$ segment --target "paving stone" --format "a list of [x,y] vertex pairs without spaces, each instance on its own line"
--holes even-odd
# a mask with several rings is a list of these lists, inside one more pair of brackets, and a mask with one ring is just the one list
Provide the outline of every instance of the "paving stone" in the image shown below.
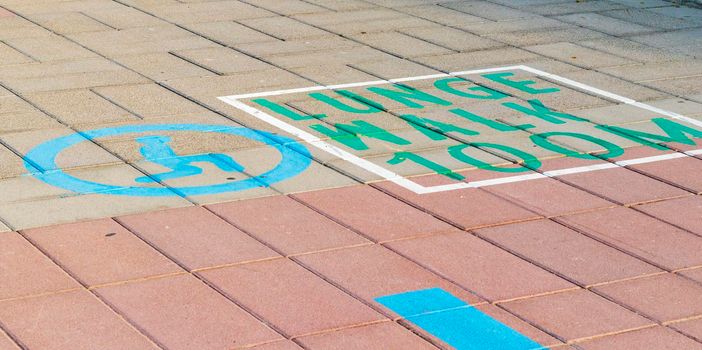
[[624,65],[635,63],[635,62],[622,57],[611,55],[586,48],[570,43],[555,43],[551,44],[524,47],[526,49],[545,56],[564,61],[583,67],[589,68]]
[[627,208],[615,208],[563,217],[558,220],[585,232],[613,246],[637,256],[660,265],[668,269],[674,269],[692,266],[700,265],[700,259],[698,251],[702,245],[702,239],[691,234]]
[[387,59],[392,56],[387,53],[375,48],[364,46],[358,47],[332,49],[313,53],[306,52],[282,55],[269,56],[265,59],[275,65],[288,69],[309,66],[317,66],[325,64],[350,64],[367,61],[375,61]]
[[[295,258],[316,272],[371,304],[375,303],[374,299],[382,296],[403,293],[407,291],[439,287],[462,299],[469,304],[475,304],[483,301],[479,298],[456,285],[440,278],[411,261],[406,259],[386,248],[378,245],[336,250],[299,256]],[[383,269],[377,269],[380,265]]]
[[404,57],[426,56],[431,55],[438,55],[452,52],[451,50],[436,45],[421,39],[417,39],[416,36],[409,36],[402,33],[392,32],[382,33],[361,34],[352,37],[372,47]]
[[430,349],[435,349],[435,347],[401,326],[393,322],[383,322],[381,323],[356,328],[352,328],[298,338],[297,340],[301,342],[306,348],[314,350],[330,349],[361,350],[371,348],[380,344],[387,347],[401,349],[415,349],[419,350]]
[[603,12],[600,14],[607,16],[620,19],[629,22],[641,25],[654,27],[666,30],[682,29],[697,26],[698,24],[694,22],[668,16],[645,9],[632,9],[628,8],[624,9]]
[[451,231],[453,227],[438,220],[425,213],[410,206],[369,186],[362,185],[342,188],[296,194],[295,197],[344,224],[350,226],[375,240],[382,241],[413,236]]
[[324,50],[329,51],[336,49],[348,49],[361,46],[363,45],[354,41],[337,36],[328,35],[321,37],[281,41],[275,41],[248,43],[235,45],[235,48],[253,56],[260,57],[266,57],[278,55],[294,54],[298,54],[306,52],[311,53]]
[[494,21],[508,21],[517,20],[525,18],[537,16],[537,15],[498,4],[482,2],[452,2],[441,5],[443,6],[478,17],[485,18]]
[[15,16],[6,16],[1,18],[0,19],[0,40],[20,38],[39,37],[51,36],[51,32],[23,18]]
[[475,51],[489,49],[504,46],[504,44],[475,35],[460,30],[447,27],[438,26],[434,28],[425,27],[417,28],[410,28],[402,30],[403,33],[420,39],[455,51]]
[[471,52],[457,53],[445,55],[421,57],[415,60],[419,62],[442,71],[462,71],[468,69],[472,69],[502,66],[502,65],[517,64],[523,63],[538,58],[535,54],[516,48],[498,48],[496,49],[486,50]]
[[656,162],[636,165],[631,167],[645,173],[683,187],[688,189],[696,193],[702,193],[702,178],[695,176],[702,168],[702,160],[690,157],[674,159],[663,162]]
[[637,279],[599,286],[594,289],[612,299],[660,322],[665,322],[695,316],[702,314],[702,286],[685,278],[671,274],[665,274]]
[[32,16],[32,19],[54,32],[61,34],[68,34],[84,32],[101,31],[111,30],[112,28],[80,12],[70,12],[68,13],[49,13],[41,15]]
[[3,248],[0,252],[1,267],[0,272],[0,278],[3,282],[0,286],[0,299],[5,299],[30,295],[34,295],[71,289],[80,288],[79,284],[21,236],[14,232],[2,232],[0,236]]
[[96,54],[85,49],[78,45],[58,36],[52,36],[48,37],[44,37],[13,39],[6,40],[7,44],[33,58],[40,61],[61,60],[85,58],[95,57]]
[[3,324],[27,347],[41,349],[92,349],[97,347],[101,349],[122,349],[126,347],[133,349],[158,349],[158,347],[121,318],[87,291],[74,291],[37,297],[0,302],[0,316],[3,320]]
[[655,31],[655,29],[650,27],[612,18],[596,13],[579,13],[575,14],[565,15],[556,17],[558,20],[586,27],[595,30],[616,36],[621,36],[644,33]]
[[44,111],[49,113],[68,125],[95,124],[110,122],[125,121],[134,121],[139,119],[127,111],[95,94],[89,90],[73,90],[67,91],[36,93],[25,94],[25,97],[34,103]]
[[215,73],[197,66],[178,57],[169,53],[153,53],[144,55],[119,57],[113,58],[118,62],[135,71],[155,81],[159,81],[182,78],[215,75]]
[[156,247],[190,270],[271,258],[279,256],[274,252],[202,207],[188,207],[145,214],[139,214],[120,217],[116,220],[143,239]]
[[226,203],[208,206],[208,208],[232,223],[245,230],[259,239],[289,255],[298,254],[348,246],[371,243],[355,233],[286,196],[274,196],[264,198]]
[[45,92],[61,90],[78,89],[84,89],[94,87],[113,85],[131,84],[144,83],[149,81],[142,76],[126,69],[122,69],[118,71],[87,72],[76,74],[45,77],[37,77],[18,79],[9,79],[5,81],[8,86],[20,93]]
[[302,348],[297,345],[297,344],[293,342],[288,340],[278,341],[254,347],[250,349],[259,350],[301,350]]
[[576,290],[514,301],[502,304],[503,307],[519,316],[568,341],[619,331],[627,330],[654,324],[653,323],[634,313],[587,290]]
[[702,283],[702,268],[692,268],[694,269],[685,270],[677,272],[679,274],[695,281]]
[[215,22],[192,24],[188,25],[187,28],[211,40],[228,45],[234,45],[250,43],[273,42],[280,39],[235,22]]
[[83,9],[84,13],[97,21],[109,26],[112,28],[120,30],[137,27],[150,27],[167,25],[167,22],[150,15],[131,7],[125,6],[121,6],[116,8],[90,9]]
[[493,34],[498,33],[515,32],[519,31],[551,28],[553,30],[558,30],[562,28],[572,27],[572,26],[561,21],[546,17],[536,15],[532,15],[529,17],[504,21],[488,22],[474,23],[470,22],[463,24],[458,24],[457,27],[464,29],[477,35]]
[[46,228],[26,230],[22,233],[79,280],[89,286],[161,275],[182,271],[179,267],[111,219],[55,226]]
[[153,12],[159,17],[174,22],[182,24],[187,23],[212,22],[219,22],[250,18],[267,17],[273,15],[269,11],[248,4],[240,1],[233,2],[221,0],[201,3],[184,3],[159,6],[152,7]]
[[688,196],[686,197],[651,203],[635,207],[636,209],[644,212],[661,220],[683,228],[702,236],[702,222],[695,219],[696,215],[702,210],[702,198],[699,196]]
[[[305,38],[311,38],[325,36],[330,34],[326,31],[288,17],[278,16],[276,17],[270,17],[242,20],[241,23],[273,37],[286,40],[293,40]],[[302,2],[296,2],[300,4],[309,4]]]
[[450,234],[393,242],[387,244],[390,248],[447,278],[490,301],[497,301],[556,291],[570,288],[574,285],[476,237],[464,232]]
[[137,85],[102,87],[93,90],[113,103],[137,115],[142,118],[154,118],[207,112],[205,109],[156,84],[141,84]]
[[650,11],[664,15],[668,16],[682,19],[697,22],[702,22],[702,12],[697,8],[685,6],[686,7],[674,6],[663,7],[651,8]]
[[0,333],[0,349],[5,350],[20,350],[19,346],[6,335],[5,332],[1,332],[3,333]]
[[679,78],[646,82],[642,83],[642,85],[661,90],[675,96],[684,96],[696,95],[702,93],[702,89],[697,84],[699,77],[685,77]]
[[334,11],[343,11],[352,10],[365,9],[369,8],[376,7],[376,5],[369,3],[365,1],[357,0],[350,0],[341,2],[334,0],[308,0],[309,3],[315,4]]
[[618,67],[602,68],[600,70],[607,73],[620,77],[629,81],[639,82],[660,80],[676,78],[680,78],[702,74],[702,63],[697,60],[674,60],[676,61],[643,64]]
[[248,313],[194,277],[187,275],[180,275],[171,277],[105,287],[94,290],[104,299],[126,317],[169,349],[220,349],[226,347],[252,345],[279,339],[280,336]]
[[275,13],[285,15],[291,15],[309,13],[326,12],[328,9],[310,2],[298,0],[287,0],[283,1],[277,0],[260,0],[255,3],[256,8],[257,7],[263,8]]
[[523,9],[530,12],[533,12],[544,15],[560,15],[578,13],[582,13],[611,10],[620,9],[628,9],[628,7],[624,5],[609,1],[596,1],[574,2],[551,4],[542,4],[524,7]]
[[669,326],[685,334],[694,338],[699,341],[702,337],[702,319],[698,318],[696,319],[678,323],[674,323]]
[[496,243],[511,251],[515,252],[583,285],[588,285],[659,272],[661,270],[558,224],[545,220],[533,221],[478,230],[477,234]]
[[653,327],[644,329],[586,341],[578,344],[578,346],[586,350],[613,350],[639,348],[654,348],[663,350],[686,349],[696,350],[702,348],[701,344],[674,331],[664,327]]
[[[628,81],[627,77],[617,78],[591,70],[578,70],[563,74],[568,78],[584,84],[603,89],[607,91],[639,101],[643,101],[655,99],[663,99],[671,97],[664,92],[658,91],[648,87]],[[646,111],[639,108],[635,107],[632,114],[638,116],[642,116]],[[656,114],[650,113],[648,119],[651,119]],[[624,107],[634,107],[629,105],[618,105]],[[580,62],[573,62],[573,64],[581,65]],[[615,123],[603,123],[606,124],[617,124]],[[571,111],[577,114],[578,111]]]
[[195,77],[170,80],[164,83],[168,86],[187,95],[196,97],[205,96],[216,99],[214,96],[227,96],[240,93],[249,93],[288,88],[295,88],[314,85],[309,81],[282,69],[269,69],[271,70],[240,73],[233,75],[223,76]]
[[535,45],[561,42],[565,41],[574,42],[578,42],[584,40],[592,40],[606,35],[592,30],[579,27],[564,27],[557,30],[548,28],[510,32],[504,33],[497,33],[485,34],[489,38],[501,42],[520,47]]
[[241,53],[229,48],[219,47],[208,48],[180,51],[174,52],[177,56],[182,57],[221,74],[233,74],[243,72],[255,71],[260,70],[273,69],[274,67],[256,58]]
[[200,273],[211,283],[250,310],[291,336],[299,336],[342,327],[361,324],[381,320],[382,316],[358,301],[340,291],[317,276],[286,259],[278,259],[273,261],[254,263],[206,271]]
[[35,62],[32,58],[13,48],[3,43],[0,43],[0,65],[13,65],[17,64]]
[[[5,147],[0,147],[0,164],[2,164],[2,168],[0,168],[0,179],[9,178],[21,175],[30,172],[26,167],[23,159]],[[35,171],[37,170],[30,167],[31,171]]]
[[578,44],[584,46],[621,56],[634,60],[642,62],[664,62],[689,59],[689,57],[681,53],[677,53],[662,49],[653,47],[636,42],[626,38],[612,37],[605,37],[591,40],[579,41]]

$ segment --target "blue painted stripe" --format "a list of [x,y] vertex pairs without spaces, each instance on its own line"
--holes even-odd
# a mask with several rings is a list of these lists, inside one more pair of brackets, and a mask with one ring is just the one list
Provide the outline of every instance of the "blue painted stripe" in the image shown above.
[[546,348],[541,345],[466,303],[441,288],[433,288],[380,297],[375,299],[376,301],[425,331],[458,350],[493,350],[497,349],[514,350],[533,350]]

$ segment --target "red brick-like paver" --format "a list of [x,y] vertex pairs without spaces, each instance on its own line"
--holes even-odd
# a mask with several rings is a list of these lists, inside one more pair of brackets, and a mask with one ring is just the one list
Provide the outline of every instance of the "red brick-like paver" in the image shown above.
[[640,330],[595,339],[577,344],[582,348],[586,350],[617,350],[640,349],[677,350],[679,349],[702,350],[702,344],[672,330],[662,327],[653,327]]

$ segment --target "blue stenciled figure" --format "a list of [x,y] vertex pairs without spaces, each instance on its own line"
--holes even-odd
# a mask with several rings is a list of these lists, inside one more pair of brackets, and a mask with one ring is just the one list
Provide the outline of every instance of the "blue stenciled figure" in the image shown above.
[[168,144],[171,140],[169,136],[146,136],[135,139],[141,144],[140,153],[144,156],[145,160],[155,163],[171,170],[163,173],[140,177],[135,179],[136,182],[145,183],[202,174],[202,168],[192,165],[192,163],[204,162],[211,163],[223,171],[230,172],[236,172],[243,171],[244,167],[237,163],[230,157],[224,154],[217,153],[181,156],[177,155],[174,151]]

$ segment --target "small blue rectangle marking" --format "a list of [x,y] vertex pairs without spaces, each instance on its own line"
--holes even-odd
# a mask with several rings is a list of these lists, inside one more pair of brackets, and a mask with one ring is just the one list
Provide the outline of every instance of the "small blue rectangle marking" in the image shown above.
[[429,333],[458,350],[533,350],[546,348],[541,345],[466,303],[441,288],[433,288],[380,297],[375,299],[379,303]]

